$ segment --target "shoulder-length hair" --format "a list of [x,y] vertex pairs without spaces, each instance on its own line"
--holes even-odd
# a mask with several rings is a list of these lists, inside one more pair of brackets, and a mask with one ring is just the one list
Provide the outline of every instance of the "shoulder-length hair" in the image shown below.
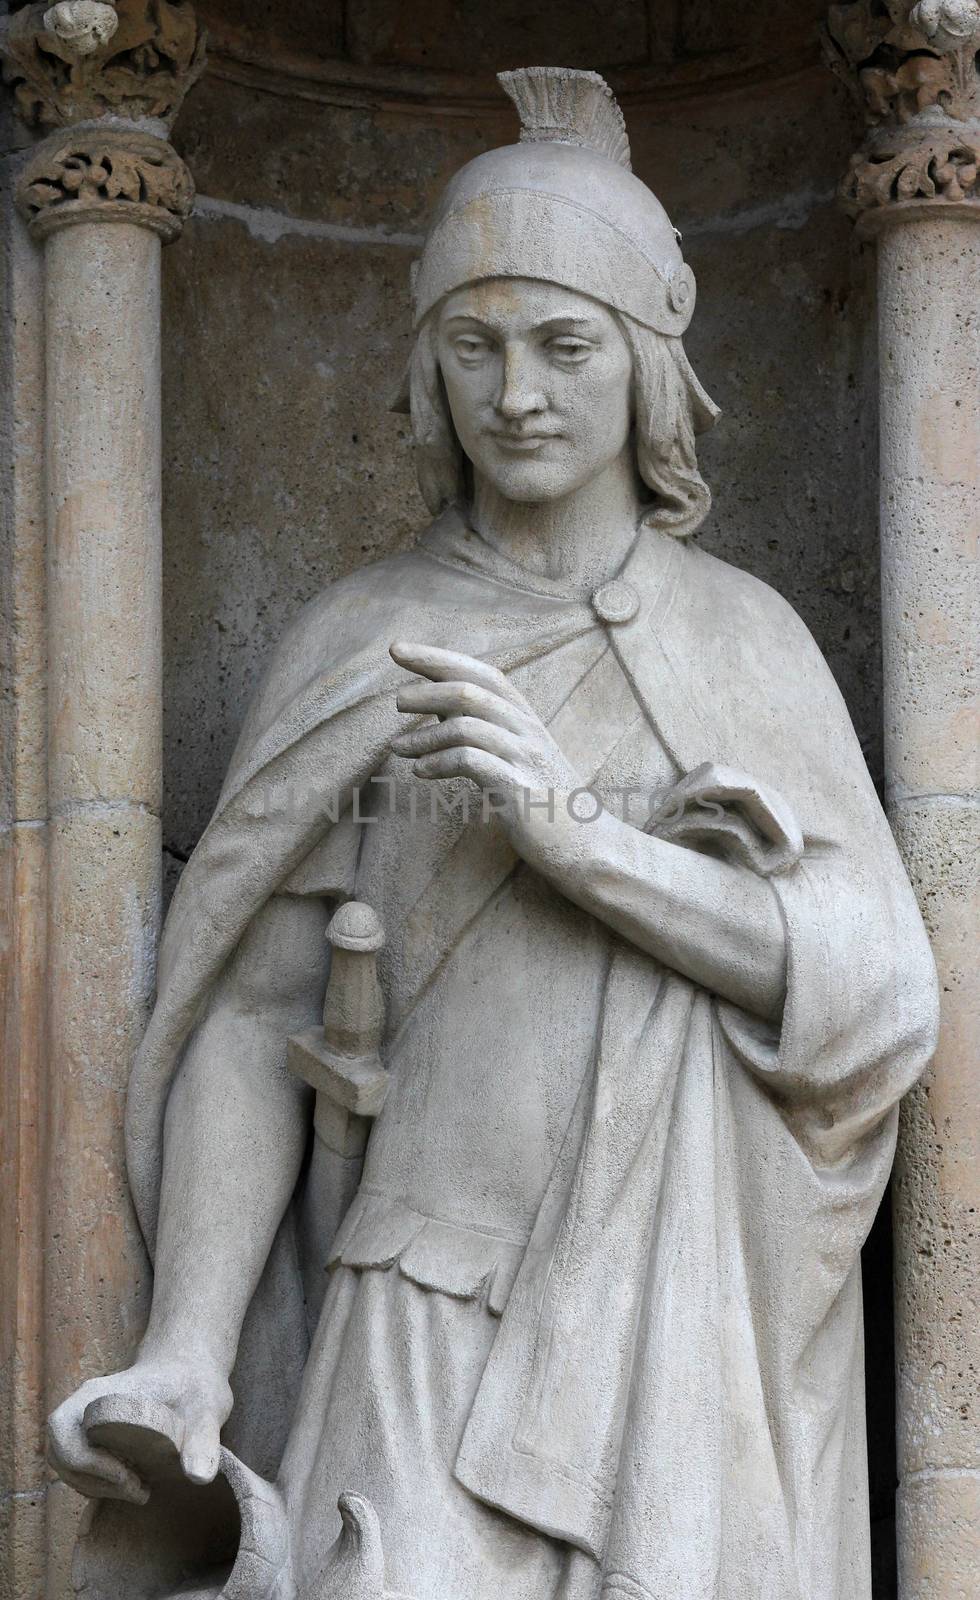
[[[695,375],[679,337],[661,334],[620,313],[614,313],[632,357],[634,394],[634,436],[638,473],[652,496],[642,522],[676,537],[688,537],[702,524],[711,508],[711,493],[698,468],[694,438],[713,424],[720,412]],[[453,424],[438,359],[437,334],[438,310],[431,312],[418,330],[407,371],[407,403],[397,407],[411,412],[415,466],[421,493],[433,516],[470,498],[469,467]]]

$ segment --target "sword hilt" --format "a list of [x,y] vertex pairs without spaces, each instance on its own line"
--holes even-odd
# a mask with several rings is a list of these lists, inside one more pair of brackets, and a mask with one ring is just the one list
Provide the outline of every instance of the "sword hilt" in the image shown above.
[[326,931],[331,951],[331,964],[324,1000],[323,1025],[287,1039],[287,1065],[292,1072],[316,1090],[315,1126],[320,1137],[333,1149],[346,1156],[362,1153],[367,1141],[370,1120],[380,1114],[389,1082],[379,1054],[384,1030],[384,1000],[377,971],[377,956],[384,943],[384,929],[374,910],[364,902],[348,901],[337,910]]
[[371,906],[364,902],[348,901],[340,907],[331,920],[326,935],[331,951],[331,962],[323,1009],[323,1036],[326,1047],[339,1056],[380,1061],[379,1053],[384,1024],[384,1002],[377,971],[377,955],[385,941],[382,924]]

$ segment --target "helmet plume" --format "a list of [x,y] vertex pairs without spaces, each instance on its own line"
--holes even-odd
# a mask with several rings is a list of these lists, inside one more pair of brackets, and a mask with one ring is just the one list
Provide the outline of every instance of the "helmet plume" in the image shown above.
[[630,150],[623,115],[607,83],[596,72],[556,67],[529,67],[497,74],[498,80],[521,117],[521,142],[559,142],[586,146],[631,171]]

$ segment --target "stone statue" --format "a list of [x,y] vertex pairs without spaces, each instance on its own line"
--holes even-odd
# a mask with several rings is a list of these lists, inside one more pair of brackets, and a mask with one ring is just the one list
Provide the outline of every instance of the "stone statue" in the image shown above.
[[406,382],[421,486],[435,519],[415,548],[340,580],[302,612],[277,651],[247,718],[218,806],[180,883],[161,947],[158,1002],[133,1073],[127,1125],[131,1186],[156,1270],[150,1325],[130,1369],[83,1385],[51,1418],[51,1455],[64,1480],[95,1499],[75,1559],[87,1600],[186,1595],[261,1600],[645,1600],[867,1600],[870,1593],[859,1255],[892,1164],[898,1103],[934,1049],[937,987],[923,926],[839,692],[806,627],[774,591],[688,542],[710,506],[694,439],[717,415],[682,350],[696,288],[664,209],[631,172],[624,120],[594,73],[533,68],[500,76],[521,117],[521,143],[480,155],[449,184],[413,278],[415,340]]

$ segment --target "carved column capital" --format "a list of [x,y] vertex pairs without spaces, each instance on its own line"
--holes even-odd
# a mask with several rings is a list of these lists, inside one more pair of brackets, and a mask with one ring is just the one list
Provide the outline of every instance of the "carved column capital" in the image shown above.
[[854,156],[838,190],[843,203],[863,233],[904,216],[954,209],[980,218],[980,66],[980,0],[851,0],[830,7],[823,41],[829,63],[862,107],[869,128],[865,143]]
[[0,36],[0,62],[20,117],[29,127],[63,127],[38,145],[19,178],[17,204],[36,239],[77,221],[126,221],[150,228],[166,241],[175,237],[193,202],[193,183],[183,162],[164,138],[186,94],[204,68],[204,44],[190,0],[59,0],[51,6],[43,0],[13,12]]
[[22,173],[17,192],[17,204],[34,237],[40,240],[57,228],[81,222],[132,222],[152,229],[167,242],[176,236],[193,203],[194,187],[188,169],[172,147],[163,140],[136,130],[100,127],[97,123],[53,135],[39,145]]
[[11,87],[19,116],[29,127],[67,126],[111,115],[132,120],[157,119],[170,127],[186,94],[204,68],[204,40],[189,0],[78,0],[68,0],[52,5],[43,0],[12,13],[0,35],[3,80]]

